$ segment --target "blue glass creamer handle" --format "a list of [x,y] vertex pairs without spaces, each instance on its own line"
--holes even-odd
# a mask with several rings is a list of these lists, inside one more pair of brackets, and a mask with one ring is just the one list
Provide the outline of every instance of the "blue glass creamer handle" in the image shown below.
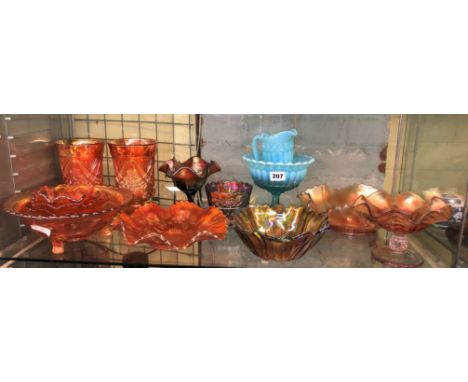
[[260,159],[260,155],[259,153],[257,141],[262,139],[265,138],[265,134],[261,134],[254,136],[254,137],[252,141],[252,150],[255,160],[259,161]]

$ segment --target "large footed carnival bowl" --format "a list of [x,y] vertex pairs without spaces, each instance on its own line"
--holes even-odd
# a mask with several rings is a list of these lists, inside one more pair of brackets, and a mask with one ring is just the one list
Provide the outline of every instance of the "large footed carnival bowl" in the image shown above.
[[61,254],[64,250],[64,242],[71,242],[81,240],[100,230],[105,234],[110,234],[113,220],[121,209],[132,201],[132,195],[130,191],[99,185],[59,185],[54,187],[44,186],[35,191],[14,196],[7,201],[4,206],[5,211],[20,218],[22,222],[34,232],[42,236],[48,237],[52,242],[54,254]]
[[378,190],[373,187],[362,184],[359,184],[336,190],[324,185],[316,186],[300,193],[299,197],[303,205],[319,214],[328,213],[330,228],[338,232],[349,235],[362,235],[375,233],[379,226],[374,223],[365,215],[358,213],[355,209],[355,203],[361,195],[368,196]]
[[279,163],[259,161],[255,160],[253,154],[247,154],[242,157],[249,169],[251,177],[256,185],[266,190],[272,194],[272,205],[280,204],[280,194],[298,187],[305,177],[309,166],[316,161],[313,157],[305,155],[295,155],[293,162],[287,163]]
[[191,202],[179,202],[167,208],[164,208],[154,203],[148,203],[137,209],[130,215],[123,212],[119,215],[122,221],[124,235],[127,242],[132,245],[142,243],[146,243],[150,245],[155,249],[166,250],[178,250],[186,248],[198,241],[205,240],[220,240],[224,239],[227,231],[227,219],[220,210],[215,207],[210,207],[206,209],[202,208]]
[[240,238],[253,254],[265,260],[289,261],[301,258],[313,246],[319,241],[328,225],[326,215],[317,214],[302,207],[276,205],[274,208],[265,205],[247,207],[233,217],[233,226]]
[[373,258],[390,267],[417,267],[422,265],[424,260],[417,254],[408,249],[408,234],[420,232],[432,224],[447,220],[451,217],[452,211],[451,207],[439,195],[425,195],[424,197],[412,192],[406,192],[393,196],[383,191],[377,191],[367,196],[361,195],[355,203],[356,212],[363,214],[380,227],[392,233],[389,243],[389,247],[375,246],[372,252]]

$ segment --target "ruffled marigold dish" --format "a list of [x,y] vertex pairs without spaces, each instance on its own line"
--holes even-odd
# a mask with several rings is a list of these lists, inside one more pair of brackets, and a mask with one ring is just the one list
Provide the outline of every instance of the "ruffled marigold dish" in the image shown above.
[[55,187],[42,186],[39,190],[28,193],[16,195],[6,202],[4,208],[6,212],[19,217],[30,229],[36,233],[51,239],[53,246],[53,254],[59,254],[64,252],[64,242],[81,240],[92,234],[109,226],[120,209],[130,203],[133,195],[127,191],[105,186],[75,185],[59,185]]
[[303,207],[287,206],[278,205],[272,208],[265,205],[247,207],[233,217],[233,226],[240,238],[253,254],[265,260],[288,261],[300,258],[313,246],[318,242],[327,227],[327,216],[318,214]]
[[171,159],[159,167],[159,171],[163,172],[171,179],[176,187],[186,194],[187,197],[190,202],[194,202],[194,197],[198,191],[202,188],[209,176],[222,170],[216,162],[212,161],[208,162],[201,158],[196,156],[194,156],[182,163],[180,163],[175,159]]
[[415,233],[423,230],[430,225],[438,222],[447,220],[451,217],[452,211],[451,207],[440,197],[436,195],[427,195],[424,197],[412,192],[406,192],[393,196],[383,191],[379,191],[367,196],[360,196],[355,203],[355,209],[367,217],[379,226],[393,233],[389,243],[389,247],[375,247],[372,254],[375,259],[389,266],[400,267],[416,267],[423,264],[423,259],[415,253],[408,250],[408,243],[407,234]]
[[373,233],[378,229],[377,225],[369,220],[366,216],[357,212],[354,207],[356,201],[361,195],[367,196],[377,191],[374,187],[368,186],[363,184],[359,184],[336,190],[324,185],[317,186],[302,192],[299,196],[303,204],[309,209],[321,214],[328,213],[330,228],[336,231],[349,235],[361,235]]
[[178,250],[186,248],[198,241],[205,240],[220,240],[224,239],[227,231],[227,219],[220,210],[215,207],[210,207],[206,209],[200,207],[190,202],[179,202],[167,208],[164,208],[154,203],[148,203],[135,210],[131,215],[122,212],[120,216],[123,224],[123,231],[127,242],[132,245],[142,243],[147,243],[156,249],[165,250]]

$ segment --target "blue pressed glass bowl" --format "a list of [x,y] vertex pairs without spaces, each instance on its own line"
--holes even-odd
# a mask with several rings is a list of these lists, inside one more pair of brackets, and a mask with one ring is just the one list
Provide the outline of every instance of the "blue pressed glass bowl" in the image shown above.
[[279,163],[259,161],[255,160],[252,154],[247,154],[242,157],[249,169],[252,178],[255,184],[261,188],[265,189],[272,194],[272,205],[279,204],[281,194],[287,191],[298,187],[305,177],[309,166],[316,161],[313,157],[305,155],[296,155],[292,163]]

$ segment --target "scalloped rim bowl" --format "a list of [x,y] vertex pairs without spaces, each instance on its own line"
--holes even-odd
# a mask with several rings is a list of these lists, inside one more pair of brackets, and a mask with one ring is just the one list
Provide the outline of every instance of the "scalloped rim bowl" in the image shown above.
[[178,250],[186,248],[198,241],[205,240],[223,240],[227,232],[227,220],[223,213],[216,207],[202,208],[193,203],[182,201],[170,206],[166,208],[160,206],[155,203],[148,203],[137,209],[130,215],[123,212],[120,214],[124,236],[127,242],[132,245],[142,243],[150,244],[153,248],[163,250]]
[[[90,186],[115,197],[118,204],[114,207],[97,210],[89,213],[74,213],[66,215],[44,216],[39,214],[23,213],[18,209],[23,208],[30,203],[33,193],[38,191],[38,190],[16,195],[8,199],[4,206],[4,210],[8,213],[18,217],[34,232],[42,236],[48,237],[52,241],[54,254],[61,254],[64,250],[64,242],[79,241],[100,230],[105,230],[107,226],[110,226],[114,218],[118,213],[120,209],[131,203],[133,197],[131,192],[113,187],[96,185]],[[70,187],[75,187],[77,186],[60,185],[55,187],[63,186]],[[74,208],[79,205],[79,200]],[[105,231],[107,235],[111,231]]]
[[263,204],[263,206],[253,206],[243,209],[239,214],[234,216],[233,225],[240,238],[253,254],[265,260],[288,261],[300,258],[313,246],[319,241],[328,226],[326,216],[317,214],[312,211],[308,211],[303,207],[290,206],[286,207],[278,205],[273,208]]
[[299,198],[306,207],[318,213],[328,213],[330,228],[335,231],[349,235],[363,235],[375,233],[379,227],[365,216],[357,212],[355,208],[355,203],[361,195],[367,196],[378,191],[376,188],[363,184],[359,184],[353,185],[339,189],[333,189],[328,186],[323,184],[307,189],[299,194]]

